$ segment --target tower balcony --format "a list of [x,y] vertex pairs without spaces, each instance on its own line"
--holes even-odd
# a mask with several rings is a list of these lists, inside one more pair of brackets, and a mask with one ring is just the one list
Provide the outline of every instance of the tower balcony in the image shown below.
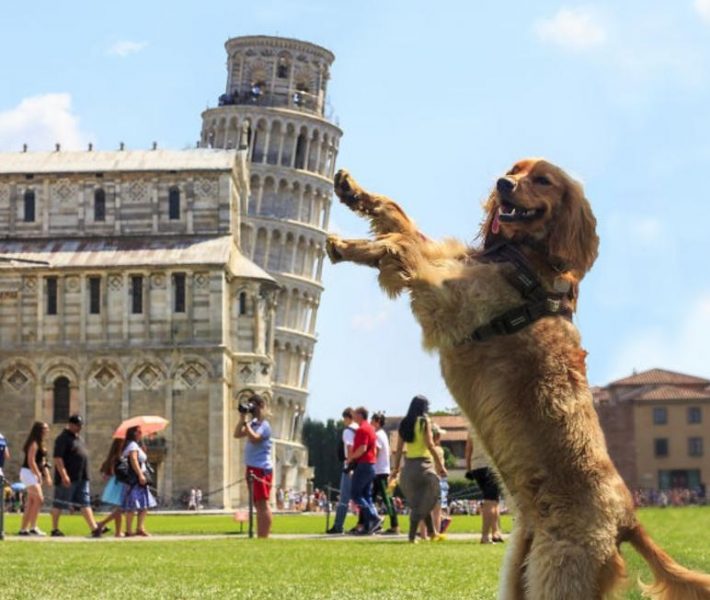
[[273,91],[266,90],[264,86],[256,84],[248,88],[235,89],[231,93],[223,94],[218,98],[218,106],[243,105],[273,108],[285,108],[316,115],[323,116],[323,97],[295,88]]

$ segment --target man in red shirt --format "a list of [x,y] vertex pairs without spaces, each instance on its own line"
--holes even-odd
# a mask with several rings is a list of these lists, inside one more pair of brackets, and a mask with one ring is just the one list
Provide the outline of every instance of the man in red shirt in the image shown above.
[[355,409],[353,417],[358,426],[354,439],[351,461],[355,463],[355,469],[352,476],[351,489],[352,499],[360,508],[364,528],[361,534],[373,534],[381,529],[383,520],[378,515],[371,498],[372,484],[375,477],[374,465],[376,460],[376,433],[368,421],[368,410],[362,406]]

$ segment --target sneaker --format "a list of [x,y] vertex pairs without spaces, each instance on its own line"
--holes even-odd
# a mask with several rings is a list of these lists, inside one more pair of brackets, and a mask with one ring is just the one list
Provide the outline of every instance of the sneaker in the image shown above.
[[61,530],[57,529],[53,529],[50,534],[51,537],[65,537],[65,535]]
[[384,521],[384,519],[378,518],[375,522],[371,524],[367,531],[368,534],[374,534],[378,532],[382,529]]
[[91,537],[94,538],[99,538],[101,537],[103,533],[103,529],[100,527],[96,527],[91,533]]
[[504,543],[504,539],[500,535],[496,535],[491,538],[491,539],[493,543]]
[[399,528],[392,528],[392,527],[382,532],[382,535],[400,535],[400,531]]
[[356,526],[351,529],[346,533],[349,535],[361,535],[367,532],[362,528]]
[[41,537],[45,537],[47,534],[38,528],[36,527],[30,530],[29,529],[29,534],[32,535]]
[[27,530],[21,530],[18,532],[18,536],[29,536],[30,534],[31,533]]
[[439,533],[440,534],[436,534],[432,537],[429,539],[433,542],[442,542],[446,540],[447,536],[443,534]]
[[326,534],[335,535],[341,535],[344,533],[342,529],[337,529],[334,527],[329,528],[331,529],[326,530]]
[[452,521],[452,519],[447,517],[447,518],[442,519],[440,525],[440,533],[445,533]]

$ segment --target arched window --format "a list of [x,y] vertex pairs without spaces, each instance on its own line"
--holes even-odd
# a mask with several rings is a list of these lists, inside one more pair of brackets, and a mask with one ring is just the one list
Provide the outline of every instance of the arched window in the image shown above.
[[70,382],[66,377],[60,376],[54,381],[53,394],[53,423],[66,423],[69,417],[70,409]]
[[169,191],[169,220],[180,220],[180,191],[176,186],[172,186]]
[[35,222],[35,192],[31,189],[27,189],[24,193],[24,216],[23,218],[24,222]]
[[289,68],[287,63],[283,62],[278,65],[277,70],[277,77],[283,79],[288,78],[289,74]]
[[297,169],[304,169],[306,160],[306,137],[302,132],[297,139],[296,150],[295,163],[294,167]]
[[106,196],[105,191],[101,188],[97,188],[94,193],[94,222],[104,222],[106,218]]
[[246,293],[242,291],[239,295],[239,314],[244,316],[247,312],[247,302]]

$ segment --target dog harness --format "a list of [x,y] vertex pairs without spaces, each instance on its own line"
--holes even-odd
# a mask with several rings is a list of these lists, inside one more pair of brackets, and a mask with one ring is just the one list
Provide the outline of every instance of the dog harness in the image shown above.
[[488,248],[478,260],[493,262],[508,262],[514,264],[515,272],[505,274],[508,282],[519,291],[525,302],[493,318],[490,322],[477,328],[460,343],[485,341],[495,336],[514,334],[541,318],[548,316],[561,316],[572,321],[572,310],[563,300],[569,297],[569,291],[552,293],[545,290],[533,271],[526,257],[508,242],[503,242]]

